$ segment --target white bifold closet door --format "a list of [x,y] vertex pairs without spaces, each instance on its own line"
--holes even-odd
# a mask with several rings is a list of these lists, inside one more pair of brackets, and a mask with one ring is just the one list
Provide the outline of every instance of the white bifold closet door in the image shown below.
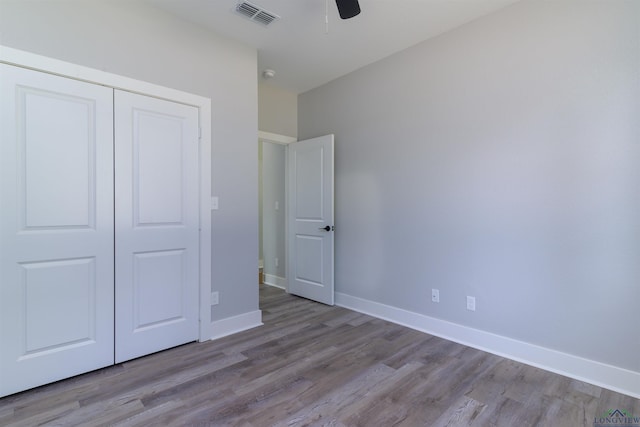
[[0,65],[0,397],[198,339],[199,234],[198,108],[8,65]]
[[198,108],[126,92],[115,91],[115,193],[116,331],[115,359],[117,363],[198,339],[199,216],[198,138]]
[[113,243],[113,89],[0,64],[0,240],[0,395],[5,395],[113,364],[114,328],[113,294],[114,272]]

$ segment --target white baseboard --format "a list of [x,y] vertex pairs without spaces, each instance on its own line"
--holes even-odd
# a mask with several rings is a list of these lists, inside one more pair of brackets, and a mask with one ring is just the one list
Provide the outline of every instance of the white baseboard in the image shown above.
[[216,321],[212,322],[210,331],[211,331],[210,339],[216,339],[257,327],[263,325],[262,320],[262,315],[261,310],[254,311]]
[[264,281],[264,283],[268,285],[286,290],[287,284],[287,282],[286,278],[281,277],[274,275],[269,274],[265,274]]
[[628,395],[640,399],[640,372],[632,371],[532,344],[476,329],[364,299],[336,292],[336,305],[366,314],[433,335],[471,347],[536,367]]

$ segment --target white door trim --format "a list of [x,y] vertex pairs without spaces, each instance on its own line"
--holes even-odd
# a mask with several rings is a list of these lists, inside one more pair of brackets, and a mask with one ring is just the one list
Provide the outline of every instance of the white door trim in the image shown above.
[[272,133],[267,132],[263,131],[259,131],[258,136],[260,141],[265,141],[277,144],[285,145],[289,144],[293,142],[297,142],[297,138],[289,136]]
[[211,115],[211,99],[197,95],[86,67],[0,45],[0,62],[96,84],[145,95],[193,106],[199,108],[200,138],[200,180],[199,184],[200,212],[200,239],[199,243],[200,257],[199,277],[200,295],[200,316],[199,341],[209,340],[213,336],[212,325],[210,318],[211,269]]

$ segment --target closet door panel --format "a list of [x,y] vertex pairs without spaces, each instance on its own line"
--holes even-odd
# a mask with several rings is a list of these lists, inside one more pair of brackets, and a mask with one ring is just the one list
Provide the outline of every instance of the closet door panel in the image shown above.
[[114,332],[113,321],[114,264],[113,256],[113,89],[2,64],[0,68],[1,94],[0,109],[0,343],[0,395],[5,395],[112,364]]
[[198,336],[198,256],[199,252],[198,151],[198,108],[122,91],[115,91],[116,220],[116,363],[196,340]]

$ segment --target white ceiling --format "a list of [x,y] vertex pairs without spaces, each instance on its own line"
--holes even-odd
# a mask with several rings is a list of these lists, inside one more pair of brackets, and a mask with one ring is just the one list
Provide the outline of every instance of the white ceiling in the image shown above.
[[[520,0],[360,0],[361,14],[349,20],[340,20],[334,0],[248,0],[252,3],[282,17],[267,27],[253,22],[235,13],[236,0],[147,0],[152,4],[182,18],[207,27],[220,35],[240,41],[258,49],[258,75],[266,68],[276,70],[276,76],[269,80],[269,84],[297,93],[302,93],[371,63]],[[325,1],[328,1],[329,32],[325,35]]]

